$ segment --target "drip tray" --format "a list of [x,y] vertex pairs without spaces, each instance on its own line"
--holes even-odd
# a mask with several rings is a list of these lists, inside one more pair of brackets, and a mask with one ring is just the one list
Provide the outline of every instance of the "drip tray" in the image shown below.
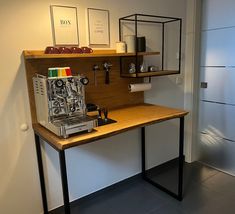
[[98,126],[108,125],[109,124],[115,123],[118,122],[114,120],[109,118],[106,120],[100,118],[94,117],[92,118],[96,118],[98,121]]

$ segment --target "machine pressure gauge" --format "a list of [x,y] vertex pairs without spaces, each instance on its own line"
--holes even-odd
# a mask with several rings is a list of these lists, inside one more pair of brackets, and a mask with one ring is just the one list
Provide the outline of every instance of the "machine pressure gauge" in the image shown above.
[[61,88],[62,88],[64,84],[63,80],[59,79],[55,81],[55,83],[56,87]]
[[86,77],[82,77],[80,80],[80,81],[83,85],[87,85],[89,83],[89,79]]

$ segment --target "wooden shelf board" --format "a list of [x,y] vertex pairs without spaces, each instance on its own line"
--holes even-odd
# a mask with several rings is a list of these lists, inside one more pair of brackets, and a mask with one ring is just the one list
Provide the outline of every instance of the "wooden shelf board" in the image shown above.
[[177,70],[160,70],[162,71],[149,72],[133,73],[134,74],[124,73],[120,75],[123,77],[144,77],[157,76],[168,75],[175,74],[179,74],[179,71]]
[[[86,57],[84,58],[91,57],[105,57],[130,56],[135,56],[136,54],[134,53],[117,53],[115,52],[117,51],[109,49],[111,50],[94,50],[94,52],[93,53],[81,54],[72,54],[74,53],[68,54],[45,54],[44,51],[40,50],[24,50],[23,52],[25,59],[36,59],[55,58],[81,58]],[[139,52],[138,55],[142,56],[147,55],[158,55],[161,53],[159,52]]]
[[[160,52],[138,52],[137,55],[141,56],[154,55],[160,55]],[[134,53],[134,55],[135,55],[135,54]]]

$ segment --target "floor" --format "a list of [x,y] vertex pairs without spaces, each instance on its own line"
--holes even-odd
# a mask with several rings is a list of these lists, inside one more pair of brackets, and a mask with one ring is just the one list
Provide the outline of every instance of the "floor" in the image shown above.
[[[128,181],[119,184],[113,187],[76,202],[71,205],[71,214],[78,214],[235,214],[235,177],[231,176],[208,167],[198,162],[190,164],[185,164],[184,171],[184,198],[182,202],[180,202],[146,182],[142,180],[140,176],[136,176]],[[172,165],[168,169],[160,170],[161,173],[152,171],[151,174],[151,178],[156,179],[173,190],[174,190],[175,182],[177,182],[177,168]],[[50,212],[52,214],[61,214],[64,212],[60,209]]]

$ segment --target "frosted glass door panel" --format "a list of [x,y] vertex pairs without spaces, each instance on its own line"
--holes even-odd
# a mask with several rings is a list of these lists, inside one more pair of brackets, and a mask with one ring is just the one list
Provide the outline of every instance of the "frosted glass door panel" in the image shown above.
[[211,135],[217,136],[223,138],[235,141],[235,106],[212,103],[211,103],[200,101],[200,119],[199,117],[200,122],[200,126],[199,128],[201,132],[205,132]]
[[235,104],[235,68],[226,68],[206,67],[202,67],[201,70],[201,82],[206,82],[207,84],[207,88],[201,88],[200,91],[200,96],[201,100],[204,100],[218,102],[230,104]]
[[207,134],[200,134],[199,146],[200,152],[200,160],[211,166],[231,174],[235,176],[235,142],[228,141],[218,137],[211,136]]
[[202,28],[203,30],[207,29],[211,29],[224,27],[235,26],[235,13],[234,15],[235,1],[233,0],[203,0],[202,3],[202,9],[203,7],[202,14]]
[[208,31],[203,31],[202,33],[201,44],[202,42],[201,51],[201,66],[235,66],[235,56],[234,58],[235,50],[235,28],[229,28],[225,29],[216,30]]

